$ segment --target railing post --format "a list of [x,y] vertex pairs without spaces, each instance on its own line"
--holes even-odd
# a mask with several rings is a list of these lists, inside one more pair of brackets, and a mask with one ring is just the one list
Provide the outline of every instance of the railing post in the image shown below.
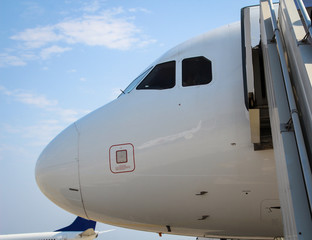
[[306,25],[308,32],[311,38],[312,36],[311,20],[310,17],[307,12],[303,2],[301,1],[303,0],[295,0],[296,4],[297,2],[297,7],[298,7],[303,17],[305,25]]

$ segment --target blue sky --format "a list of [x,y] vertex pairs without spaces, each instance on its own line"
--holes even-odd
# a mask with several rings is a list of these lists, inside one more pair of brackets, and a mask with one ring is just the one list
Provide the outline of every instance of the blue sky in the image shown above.
[[[229,23],[239,21],[241,7],[258,4],[257,0],[234,1],[230,0],[209,1],[205,0],[160,0],[156,1],[136,0],[92,0],[88,1],[76,0],[28,0],[0,0],[0,112],[0,234],[48,231],[54,230],[70,223],[75,217],[53,204],[39,191],[34,178],[35,163],[44,146],[63,129],[78,118],[112,100],[147,66],[166,51],[178,44],[192,37]],[[97,230],[117,229],[98,238],[102,239],[159,239],[157,234],[134,231],[117,228],[99,223]],[[181,237],[164,235],[161,239],[187,239],[187,237]]]

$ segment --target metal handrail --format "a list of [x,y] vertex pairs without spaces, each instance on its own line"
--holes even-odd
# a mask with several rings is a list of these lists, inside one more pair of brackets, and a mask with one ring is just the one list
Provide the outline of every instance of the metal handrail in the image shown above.
[[312,33],[311,22],[310,16],[308,14],[304,4],[302,0],[295,0],[303,17],[304,22],[307,28],[308,32],[307,34],[309,34],[311,38],[312,37]]
[[271,14],[272,24],[278,49],[278,52],[284,80],[285,87],[289,104],[290,111],[293,124],[294,128],[295,136],[297,143],[298,151],[301,163],[304,180],[306,187],[310,209],[311,212],[312,206],[312,177],[311,170],[307,153],[300,123],[299,116],[295,100],[289,75],[285,57],[284,54],[283,47],[278,26],[277,25],[276,17],[275,12],[273,8],[272,0],[268,0]]

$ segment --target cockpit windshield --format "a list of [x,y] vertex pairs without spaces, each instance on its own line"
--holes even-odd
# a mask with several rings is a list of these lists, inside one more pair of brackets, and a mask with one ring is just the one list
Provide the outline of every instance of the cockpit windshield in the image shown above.
[[142,80],[149,72],[152,68],[153,67],[149,67],[149,68],[139,75],[136,79],[132,81],[128,87],[122,92],[124,93],[128,93],[132,91]]
[[147,75],[137,87],[136,89],[139,90],[161,90],[173,88],[175,85],[175,61],[171,61],[169,62],[161,63],[155,66],[151,72]]
[[123,94],[129,93],[135,88],[138,90],[148,90],[146,89],[155,90],[160,90],[172,88],[175,86],[175,61],[171,61],[169,62],[161,63],[155,66],[156,67],[151,67],[146,70],[142,73],[133,81],[130,84],[122,93],[120,96]]

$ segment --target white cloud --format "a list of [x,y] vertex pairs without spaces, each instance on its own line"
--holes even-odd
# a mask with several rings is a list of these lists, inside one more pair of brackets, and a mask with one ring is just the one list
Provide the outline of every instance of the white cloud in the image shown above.
[[[86,113],[86,111],[78,111],[69,109],[55,108],[49,108],[48,111],[53,111],[53,113],[58,120],[52,119],[48,119],[36,121],[35,124],[27,126],[23,125],[18,126],[14,125],[6,125],[2,126],[2,130],[5,133],[18,135],[24,139],[29,139],[26,145],[33,146],[44,146],[48,144],[52,139],[66,127],[70,124],[78,119],[81,115]],[[1,150],[1,144],[0,147]]]
[[5,88],[6,87],[0,85],[0,93],[2,92],[3,94],[12,98],[16,101],[24,104],[29,105],[43,109],[48,112],[51,112],[59,118],[61,122],[70,123],[76,121],[78,118],[90,112],[89,110],[73,109],[68,109],[60,107],[59,108],[59,104],[57,100],[52,100],[43,95],[34,94],[22,89],[9,90]]
[[23,1],[22,4],[24,7],[25,5],[25,9],[21,11],[21,16],[25,19],[33,18],[35,16],[43,16],[45,12],[45,9],[41,7],[38,3],[34,2],[27,1]]
[[148,10],[147,9],[138,7],[139,8],[131,8],[130,7],[129,12],[137,13],[135,12],[141,12],[149,14],[152,12]]
[[6,53],[2,53],[4,54],[0,54],[0,67],[9,66],[22,66],[26,65],[26,62],[24,60],[17,56],[10,55]]
[[139,27],[135,25],[134,21],[136,12],[148,12],[148,10],[141,8],[133,8],[126,11],[122,7],[109,9],[100,12],[101,6],[100,1],[94,1],[89,5],[85,5],[83,8],[84,13],[90,14],[76,18],[66,19],[58,23],[34,28],[29,28],[12,36],[11,39],[17,42],[19,47],[12,51],[0,54],[0,67],[11,66],[22,66],[26,65],[28,61],[32,60],[41,59],[45,60],[56,54],[62,54],[63,52],[72,50],[74,44],[83,44],[89,46],[97,46],[119,50],[128,50],[132,48],[142,48],[157,41],[145,35]]
[[37,106],[35,107],[43,108],[56,105],[59,103],[55,100],[51,100],[47,99],[44,95],[36,95],[34,94],[21,89],[17,89],[12,91],[6,89],[5,87],[1,86],[0,87],[0,91],[6,95],[9,96],[13,97],[14,100],[25,104],[32,105]]
[[145,47],[145,46],[158,42],[154,39],[149,39],[147,38],[146,40],[142,40],[139,44],[138,46],[141,47]]
[[0,91],[7,95],[8,95],[9,91],[3,86],[0,85]]
[[26,31],[21,32],[16,35],[12,36],[10,39],[24,42],[25,47],[30,49],[39,48],[49,43],[58,41],[62,39],[62,35],[61,35],[56,32],[55,33],[56,29],[55,26],[47,26],[43,27],[40,27],[29,29],[24,30]]
[[[25,47],[34,49],[43,47],[49,44],[53,44],[60,42],[67,44],[78,44],[76,43],[85,44],[91,46],[101,46],[114,49],[125,50],[142,45],[142,42],[147,43],[146,38],[142,36],[141,30],[133,23],[131,17],[121,17],[120,15],[125,12],[122,8],[115,8],[102,12],[101,14],[84,16],[82,17],[63,21],[54,25],[47,26],[28,29],[11,37],[14,40],[23,42]],[[133,9],[129,12],[134,12],[138,10]],[[61,48],[63,49],[70,50],[67,48]],[[154,41],[149,41],[147,42],[151,43]],[[141,8],[140,11],[144,11]]]
[[40,55],[42,59],[46,59],[50,58],[51,55],[55,54],[59,54],[64,52],[67,51],[71,50],[71,48],[65,48],[54,45],[53,46],[46,48],[41,51]]
[[15,145],[6,144],[2,142],[1,144],[0,142],[0,161],[7,161],[8,159],[8,154],[11,158],[13,154],[14,155],[23,156],[23,160],[24,158],[25,160],[26,156],[29,156],[29,152],[24,147],[17,144]]
[[101,1],[97,0],[93,1],[89,1],[85,3],[84,4],[83,8],[81,9],[85,12],[94,12],[98,11],[101,7]]
[[85,115],[90,112],[90,110],[72,109],[68,109],[60,107],[53,107],[45,109],[48,110],[46,111],[52,112],[56,115],[57,115],[59,119],[66,123],[70,123],[74,122],[84,115]]
[[[2,130],[4,135],[8,134],[13,135],[15,134],[24,139],[27,139],[27,145],[36,146],[44,146],[56,136],[59,132],[65,128],[68,124],[65,123],[65,124],[57,120],[41,120],[37,122],[36,123],[36,124],[28,126],[22,125],[19,126],[6,124],[2,126]],[[1,144],[0,146],[0,153],[1,151]]]
[[[36,122],[36,124],[29,126],[19,126],[3,125],[2,128],[6,133],[11,134],[18,134],[24,138],[28,138],[31,139],[28,144],[34,146],[41,146],[45,145],[58,133],[68,125],[77,120],[84,115],[90,112],[89,110],[77,109],[73,109],[60,107],[58,101],[49,99],[45,96],[32,93],[21,89],[9,90],[3,86],[0,85],[0,93],[14,100],[23,104],[30,105],[39,108],[43,114],[49,117],[44,120],[40,120]],[[0,148],[1,151],[1,145]]]
[[50,142],[59,132],[63,130],[66,125],[59,122],[60,121],[54,120],[42,120],[31,126],[24,126],[20,128],[21,135],[23,138],[32,139],[28,144],[34,146],[44,146]]
[[40,95],[37,96],[30,93],[22,92],[16,92],[18,93],[14,93],[14,98],[15,96],[16,100],[21,102],[25,104],[34,105],[38,107],[43,108],[48,106],[52,106],[57,105],[57,100],[50,100],[45,97],[46,96]]
[[130,23],[123,19],[115,19],[111,17],[103,16],[89,16],[82,19],[77,19],[70,21],[59,23],[57,26],[66,42],[70,44],[81,43],[91,46],[101,46],[114,49],[125,50],[133,47],[136,43],[139,44],[140,40],[136,34],[140,32],[140,31],[134,24]]

